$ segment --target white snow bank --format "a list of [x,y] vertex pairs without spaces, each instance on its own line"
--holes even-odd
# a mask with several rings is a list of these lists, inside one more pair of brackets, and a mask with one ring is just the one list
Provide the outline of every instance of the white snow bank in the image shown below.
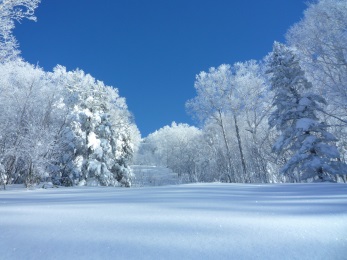
[[224,184],[193,184],[189,185],[126,189],[122,188],[82,187],[52,189],[0,191],[0,259],[6,259],[346,259],[347,245],[347,184],[293,184],[259,185]]

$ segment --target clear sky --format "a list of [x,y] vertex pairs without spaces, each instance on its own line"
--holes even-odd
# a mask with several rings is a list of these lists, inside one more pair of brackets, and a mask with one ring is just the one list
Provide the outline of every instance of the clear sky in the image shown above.
[[194,83],[196,74],[213,66],[252,59],[260,59],[271,51],[273,40],[284,41],[284,35],[289,27],[300,19],[306,6],[306,0],[149,0],[43,0],[36,12],[38,23],[26,21],[16,27],[15,34],[19,42],[23,58],[31,63],[38,64],[46,70],[51,70],[57,63],[66,66],[68,70],[79,68],[110,85],[118,88],[121,95],[126,98],[129,109],[134,115],[136,123],[144,137],[171,122],[195,124],[185,110],[185,102],[195,96]]

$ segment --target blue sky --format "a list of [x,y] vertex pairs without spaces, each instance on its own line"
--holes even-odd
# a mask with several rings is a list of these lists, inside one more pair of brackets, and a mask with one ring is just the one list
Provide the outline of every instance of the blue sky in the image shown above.
[[284,35],[289,27],[300,20],[306,7],[305,0],[208,0],[50,0],[43,0],[36,12],[38,19],[37,23],[26,21],[16,27],[15,31],[24,59],[33,64],[38,64],[46,70],[50,70],[57,64],[65,65],[69,70],[79,68],[110,85],[118,88],[121,95],[127,99],[127,103],[143,136],[173,122],[195,124],[186,112],[184,103],[195,96],[194,83],[196,74],[213,66],[252,59],[260,59],[271,51],[273,40],[284,41]]

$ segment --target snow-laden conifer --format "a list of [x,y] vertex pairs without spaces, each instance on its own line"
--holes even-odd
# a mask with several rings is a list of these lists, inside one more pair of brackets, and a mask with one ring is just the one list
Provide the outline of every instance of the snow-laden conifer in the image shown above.
[[57,67],[54,72],[60,76],[61,83],[65,85],[67,91],[64,102],[68,109],[66,121],[66,125],[61,135],[61,146],[66,150],[62,155],[61,160],[64,167],[64,171],[63,175],[72,181],[77,181],[81,184],[114,186],[118,184],[125,186],[131,186],[131,173],[128,163],[132,155],[132,143],[130,131],[132,124],[130,120],[130,115],[126,105],[125,100],[118,95],[118,90],[104,85],[104,83],[96,80],[91,76],[80,70],[69,72],[63,67]]
[[297,58],[291,49],[281,43],[275,42],[269,58],[269,68],[271,88],[274,93],[274,97],[273,104],[275,108],[269,119],[270,127],[275,127],[281,134],[277,141],[273,147],[273,151],[282,156],[286,151],[291,151],[291,158],[287,161],[282,169],[282,173],[292,173],[296,169],[304,179],[312,177],[318,177],[321,181],[330,174],[336,174],[345,173],[347,169],[346,165],[340,162],[340,155],[334,143],[337,141],[335,137],[327,131],[327,125],[319,121],[317,115],[317,111],[322,110],[321,105],[325,104],[324,98],[318,95],[307,92],[312,86],[306,78]]

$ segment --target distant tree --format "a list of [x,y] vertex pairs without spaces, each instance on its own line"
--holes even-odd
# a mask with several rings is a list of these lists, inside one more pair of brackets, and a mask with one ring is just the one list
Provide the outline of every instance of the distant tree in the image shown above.
[[307,80],[297,58],[291,49],[281,43],[275,42],[269,60],[269,68],[271,88],[274,93],[274,99],[273,104],[276,108],[269,118],[269,123],[271,127],[276,127],[281,133],[280,137],[273,147],[274,152],[281,154],[290,149],[291,156],[282,169],[282,173],[291,173],[296,169],[301,175],[305,179],[313,177],[318,177],[321,181],[329,174],[339,174],[347,171],[346,165],[341,163],[339,153],[333,143],[337,141],[335,137],[327,131],[327,126],[323,123],[319,122],[315,112],[322,110],[319,104],[325,104],[325,100],[320,96],[306,92],[312,87],[311,83]]
[[199,165],[202,151],[200,151],[201,143],[203,142],[201,130],[187,124],[178,124],[174,122],[169,126],[165,126],[146,137],[144,141],[137,157],[138,163],[162,166],[168,167],[180,176],[179,177],[185,178],[187,177],[190,182],[199,181],[203,181],[199,169]]
[[18,43],[13,34],[13,30],[15,27],[15,22],[20,22],[25,19],[36,21],[36,17],[34,15],[34,11],[38,6],[41,0],[0,0],[0,63],[8,60],[12,60],[16,58],[20,52],[18,49]]

